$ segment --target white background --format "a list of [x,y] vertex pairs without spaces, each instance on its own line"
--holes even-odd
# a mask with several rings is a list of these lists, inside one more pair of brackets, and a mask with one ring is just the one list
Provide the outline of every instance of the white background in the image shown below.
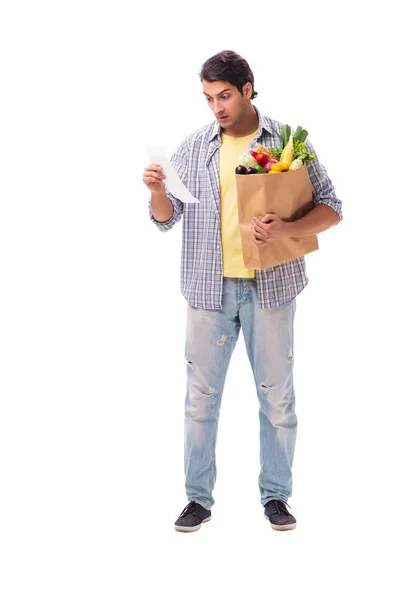
[[[1,97],[1,163],[0,274],[1,296],[0,543],[2,571],[0,586],[2,599],[115,599],[268,597],[320,599],[398,597],[395,555],[398,548],[398,274],[398,142],[396,81],[398,46],[391,2],[210,2],[134,3],[118,1],[20,2],[3,2],[0,15]],[[183,474],[183,435],[185,302],[179,290],[181,223],[165,235],[148,220],[148,193],[141,180],[148,145],[164,144],[170,153],[186,134],[212,120],[197,75],[204,60],[226,48],[244,55],[255,74],[256,106],[271,118],[305,127],[343,202],[344,222],[320,236],[320,250],[306,258],[310,283],[298,298],[295,334],[295,376],[299,427],[293,471],[293,497],[288,501],[299,524],[294,532],[275,533],[264,518],[258,490],[258,408],[254,384],[241,336],[229,369],[222,405],[217,450],[217,480],[212,521],[192,536],[175,533],[173,523],[186,503]]]

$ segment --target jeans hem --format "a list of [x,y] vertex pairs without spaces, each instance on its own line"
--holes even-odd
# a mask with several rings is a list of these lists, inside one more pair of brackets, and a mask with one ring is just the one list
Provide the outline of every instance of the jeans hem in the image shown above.
[[211,508],[213,505],[213,503],[205,502],[202,500],[198,499],[194,497],[189,497],[188,495],[188,502],[189,502],[193,501],[201,505],[204,509],[209,510],[211,510]]
[[262,506],[264,507],[266,503],[267,503],[272,500],[281,500],[285,502],[286,505],[287,503],[288,497],[272,496],[273,497],[268,497],[264,500],[261,500]]

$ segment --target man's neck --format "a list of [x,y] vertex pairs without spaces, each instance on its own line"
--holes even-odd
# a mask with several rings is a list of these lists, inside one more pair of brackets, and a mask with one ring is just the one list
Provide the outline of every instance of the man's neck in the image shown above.
[[226,135],[237,138],[241,137],[245,137],[251,134],[258,129],[259,123],[259,119],[256,111],[252,105],[250,105],[249,110],[243,117],[240,123],[236,124],[235,127],[231,128],[223,129],[223,131]]

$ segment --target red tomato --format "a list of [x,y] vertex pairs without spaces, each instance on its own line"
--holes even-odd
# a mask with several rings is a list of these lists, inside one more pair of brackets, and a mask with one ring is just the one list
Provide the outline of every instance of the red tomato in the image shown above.
[[266,164],[269,160],[268,155],[265,153],[259,153],[253,158],[261,165],[262,165]]

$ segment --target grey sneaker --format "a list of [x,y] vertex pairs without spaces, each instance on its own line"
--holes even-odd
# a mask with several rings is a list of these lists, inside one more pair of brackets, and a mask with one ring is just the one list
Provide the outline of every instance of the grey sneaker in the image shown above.
[[175,530],[181,532],[192,532],[198,530],[204,522],[210,521],[211,517],[211,511],[206,509],[202,506],[194,501],[191,501],[184,509],[175,523]]
[[285,505],[285,501],[273,499],[266,503],[264,507],[264,513],[265,517],[269,520],[272,528],[276,530],[290,530],[295,528],[297,523],[295,518],[288,511]]

